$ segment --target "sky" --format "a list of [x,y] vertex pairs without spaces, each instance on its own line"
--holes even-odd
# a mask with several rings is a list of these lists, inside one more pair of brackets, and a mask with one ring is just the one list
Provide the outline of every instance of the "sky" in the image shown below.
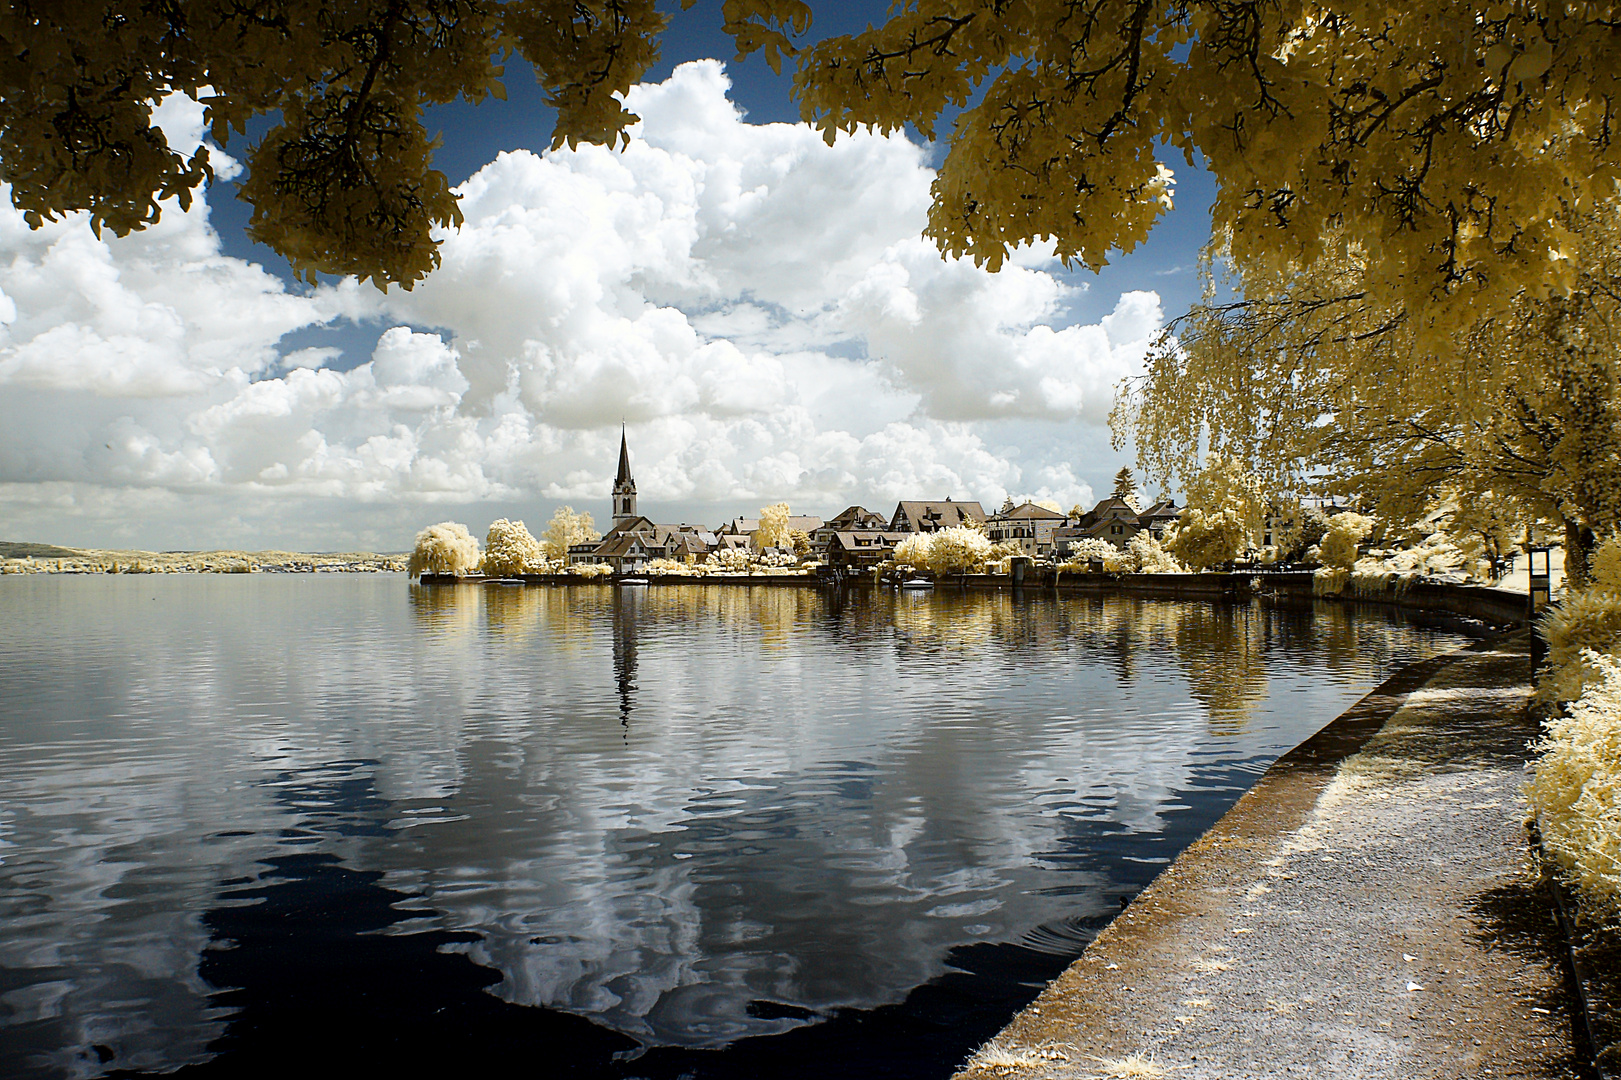
[[[565,503],[606,525],[621,423],[627,430],[642,511],[657,520],[716,523],[784,499],[799,513],[829,515],[854,503],[888,514],[898,498],[1047,499],[1090,506],[1132,455],[1111,450],[1106,420],[1117,381],[1136,370],[1160,328],[1197,298],[1196,256],[1209,234],[1210,178],[1169,153],[1178,204],[1143,246],[1094,275],[1027,251],[996,275],[941,256],[921,235],[938,147],[904,135],[842,137],[831,149],[798,119],[786,85],[758,56],[736,63],[714,2],[675,12],[661,62],[629,96],[641,121],[628,148],[548,152],[552,119],[528,70],[508,65],[508,101],[434,109],[443,144],[435,162],[459,187],[465,224],[444,238],[442,267],[410,293],[334,279],[295,284],[282,258],[248,240],[228,144],[206,196],[142,233],[97,239],[80,217],[30,230],[5,199],[0,216],[0,538],[96,547],[403,550],[427,523],[460,520],[480,535],[494,517],[524,518],[535,532]],[[203,138],[200,106],[171,97],[156,114],[171,144],[187,152]],[[861,30],[870,13],[852,4],[825,15],[810,37]]]

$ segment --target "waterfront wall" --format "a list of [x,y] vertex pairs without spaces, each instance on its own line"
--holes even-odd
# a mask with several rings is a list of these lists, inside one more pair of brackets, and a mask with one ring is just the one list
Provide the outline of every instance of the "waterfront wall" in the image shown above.
[[[1049,570],[1029,573],[1018,588],[1025,593],[1046,592],[1062,595],[1102,597],[1124,595],[1148,598],[1243,602],[1259,596],[1308,600],[1312,598],[1388,605],[1415,610],[1442,611],[1481,623],[1493,631],[1523,627],[1528,620],[1526,595],[1497,588],[1423,581],[1371,593],[1347,593],[1338,597],[1316,597],[1311,572],[1142,574],[1108,573],[1059,573]],[[780,588],[840,587],[863,590],[879,587],[870,573],[836,580],[824,575],[760,576],[743,574],[701,576],[644,574],[650,588],[674,585],[717,585]],[[970,574],[941,577],[936,583],[937,590],[1014,590],[1016,586],[1009,575]],[[614,577],[589,579],[567,574],[522,574],[527,585],[613,585]],[[423,574],[423,584],[477,583],[483,579]]]

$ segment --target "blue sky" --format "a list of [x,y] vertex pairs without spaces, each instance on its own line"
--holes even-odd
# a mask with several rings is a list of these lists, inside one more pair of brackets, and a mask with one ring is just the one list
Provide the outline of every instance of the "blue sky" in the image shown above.
[[[1090,504],[1130,456],[1111,449],[1105,421],[1116,381],[1135,370],[1158,329],[1197,298],[1196,258],[1208,234],[1209,177],[1173,158],[1178,203],[1143,246],[1093,276],[1030,254],[996,275],[942,259],[920,236],[938,147],[862,133],[827,147],[797,120],[787,83],[756,56],[735,64],[714,2],[676,13],[661,63],[630,98],[644,121],[628,149],[546,153],[553,121],[528,70],[508,67],[508,101],[443,107],[430,116],[445,140],[436,162],[461,189],[467,224],[444,240],[445,266],[411,293],[340,281],[295,285],[282,258],[248,242],[228,160],[206,199],[127,239],[95,238],[81,219],[30,232],[8,207],[0,217],[0,513],[8,538],[97,546],[404,549],[421,526],[450,518],[481,532],[494,517],[524,518],[537,528],[564,503],[606,519],[621,420],[627,421],[643,510],[660,520],[715,523],[785,498],[798,512],[830,514],[856,502],[887,512],[897,498],[1042,498]],[[180,148],[201,139],[200,108],[172,98],[157,118]],[[842,6],[809,36],[858,30],[881,9]]]

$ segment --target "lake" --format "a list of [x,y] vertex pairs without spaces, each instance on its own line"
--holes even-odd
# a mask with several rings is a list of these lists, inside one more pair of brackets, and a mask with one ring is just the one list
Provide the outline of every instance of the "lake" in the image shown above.
[[420,586],[399,575],[175,575],[0,578],[0,1076],[283,1074],[320,1064],[410,1074],[434,1067],[588,1077],[944,1077],[1072,960],[1103,925],[1282,755],[1399,667],[1465,642],[1456,629],[1381,609],[1320,602],[1221,604],[976,593],[831,593],[786,587]]

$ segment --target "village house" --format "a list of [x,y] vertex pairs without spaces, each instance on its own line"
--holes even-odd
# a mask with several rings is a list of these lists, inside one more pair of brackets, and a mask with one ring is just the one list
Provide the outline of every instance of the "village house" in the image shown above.
[[888,531],[889,519],[858,505],[853,505],[823,522],[822,526],[809,533],[814,550],[826,552],[833,534],[837,532],[870,533]]
[[909,537],[911,533],[883,531],[854,531],[842,530],[832,533],[828,540],[824,555],[827,565],[855,572],[869,569],[875,565],[891,558],[897,544]]
[[986,521],[987,537],[994,543],[1012,542],[1017,544],[1023,554],[1033,557],[1047,555],[1052,551],[1054,531],[1065,526],[1068,520],[1066,514],[1028,502],[1014,508],[1010,502]]
[[1079,542],[1090,539],[1102,539],[1123,550],[1137,533],[1146,531],[1157,540],[1162,540],[1167,527],[1178,519],[1180,512],[1173,500],[1161,500],[1145,510],[1139,510],[1131,501],[1116,497],[1110,497],[1100,501],[1074,524],[1053,531],[1053,555],[1061,560],[1070,558]]

